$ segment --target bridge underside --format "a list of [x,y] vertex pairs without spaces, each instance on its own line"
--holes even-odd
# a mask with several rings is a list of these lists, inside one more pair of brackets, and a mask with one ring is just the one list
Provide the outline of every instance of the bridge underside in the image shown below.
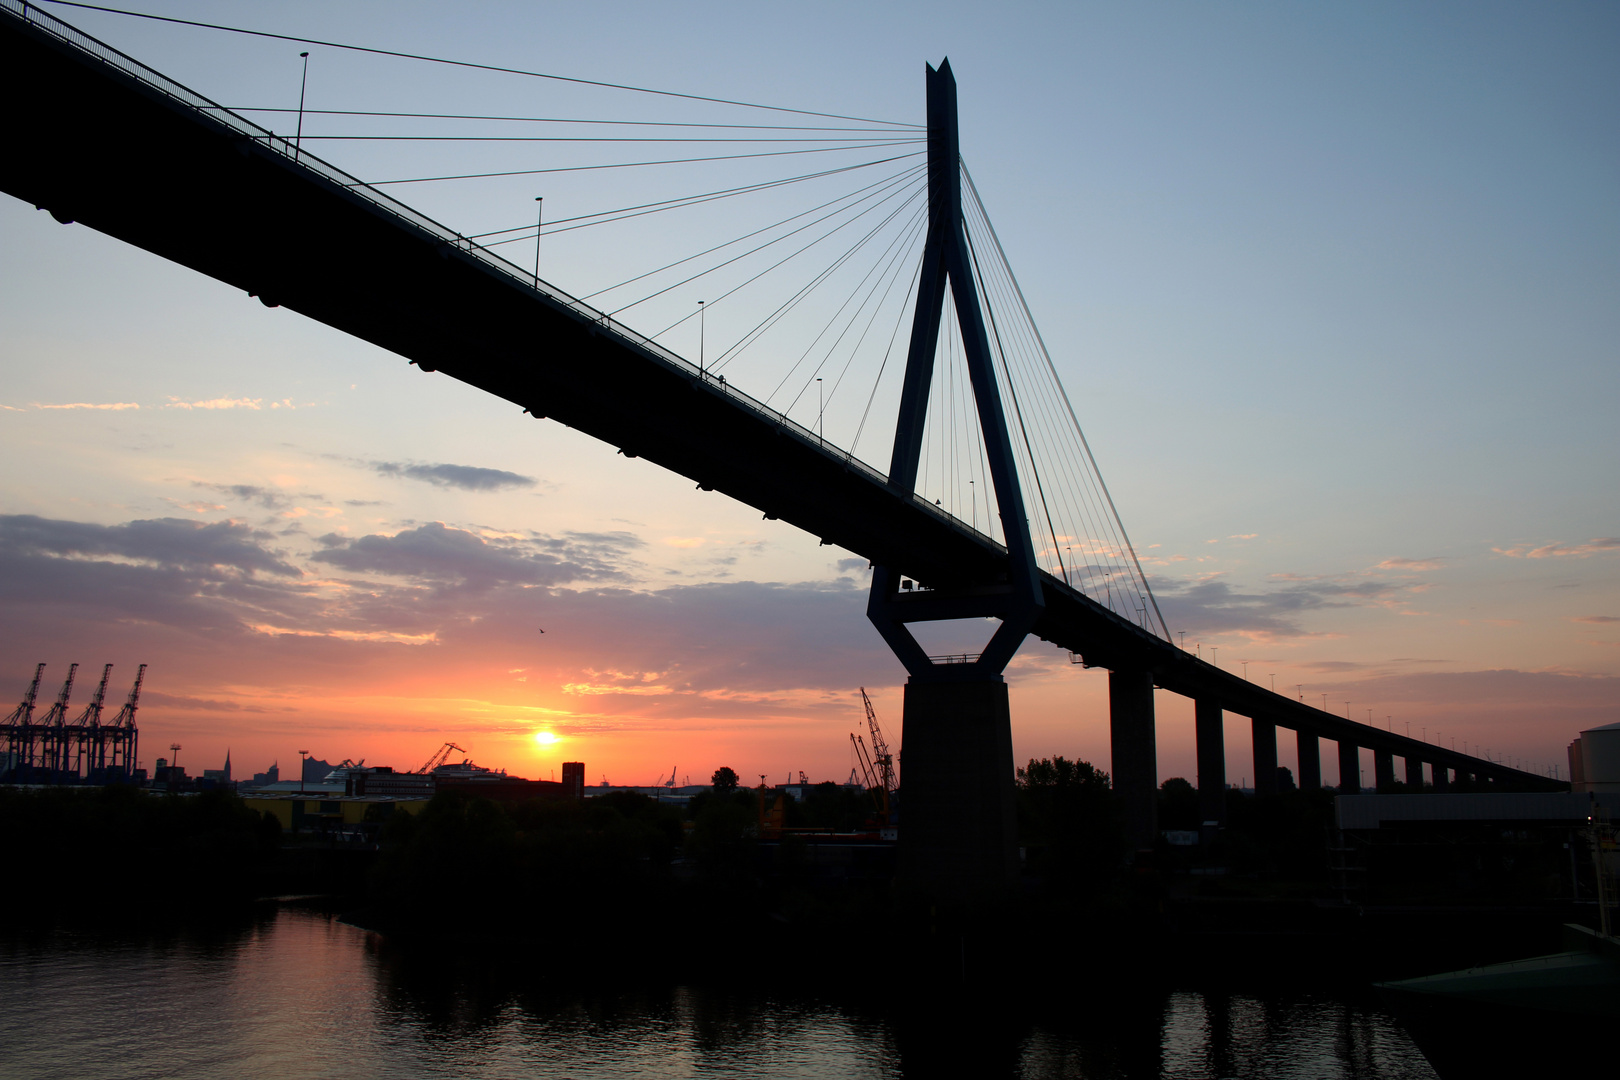
[[[114,65],[7,13],[0,20],[0,91],[9,105],[9,146],[0,159],[0,189],[67,222],[78,222],[403,356],[425,371],[438,371],[659,464],[927,586],[910,601],[927,605],[930,590],[1005,589],[1010,575],[1007,550],[799,428],[680,362],[465,248],[406,212],[296,160],[270,141],[223,122],[125,60]],[[1115,735],[1126,732],[1133,751],[1117,745],[1113,771],[1121,788],[1134,793],[1136,840],[1151,840],[1153,790],[1152,687],[1195,698],[1201,710],[1234,711],[1273,733],[1277,727],[1429,766],[1520,787],[1550,789],[1566,785],[1329,715],[1202,662],[1043,572],[1039,575],[1043,607],[1033,633],[1123,677],[1132,699],[1116,710]]]

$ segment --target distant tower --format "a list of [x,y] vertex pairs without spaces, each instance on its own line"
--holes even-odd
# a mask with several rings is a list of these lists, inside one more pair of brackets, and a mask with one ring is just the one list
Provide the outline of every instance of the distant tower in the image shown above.
[[232,781],[232,768],[229,747],[227,753],[222,772],[224,781],[228,783]]
[[585,766],[583,762],[564,762],[562,766],[563,777],[562,782],[567,794],[575,798],[582,798],[583,794],[585,774]]

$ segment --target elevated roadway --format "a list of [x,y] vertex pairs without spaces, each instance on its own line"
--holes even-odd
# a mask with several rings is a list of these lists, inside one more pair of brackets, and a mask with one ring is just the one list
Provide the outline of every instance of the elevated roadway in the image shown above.
[[[1006,549],[796,423],[566,293],[485,251],[465,238],[124,55],[31,8],[25,23],[17,0],[0,0],[0,91],[9,105],[7,150],[0,158],[0,189],[66,223],[80,223],[398,354],[425,372],[439,372],[646,459],[917,581],[911,602],[926,606],[930,588],[994,587],[1007,579]],[[1331,715],[1206,663],[1043,572],[1044,611],[1034,633],[1114,675],[1115,772],[1126,788],[1152,787],[1152,687],[1162,687],[1200,702],[1201,757],[1214,769],[1210,716],[1226,711],[1253,718],[1257,740],[1257,784],[1266,789],[1264,738],[1277,727],[1374,751],[1380,780],[1393,756],[1429,765],[1440,787],[1444,771],[1523,789],[1556,790],[1568,785]]]

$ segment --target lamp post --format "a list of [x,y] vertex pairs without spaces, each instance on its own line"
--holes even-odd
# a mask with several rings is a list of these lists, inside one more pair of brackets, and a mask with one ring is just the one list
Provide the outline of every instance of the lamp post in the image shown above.
[[307,75],[309,51],[299,53],[303,61],[303,67],[301,83],[299,113],[295,141],[295,161],[297,161],[301,152],[301,132],[305,102],[305,94],[307,87]]
[[699,306],[700,324],[700,380],[704,378],[705,364],[706,318],[706,308],[704,300],[700,299],[697,302]]
[[301,759],[300,774],[300,794],[304,793],[305,772],[304,763],[309,755],[309,751],[305,750],[298,750]]
[[816,381],[818,389],[818,440],[824,443],[824,398],[823,379],[817,376]]

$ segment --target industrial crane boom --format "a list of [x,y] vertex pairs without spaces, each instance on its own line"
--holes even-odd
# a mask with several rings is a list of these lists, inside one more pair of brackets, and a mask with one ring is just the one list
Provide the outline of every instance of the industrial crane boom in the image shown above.
[[860,691],[864,705],[871,737],[873,762],[880,783],[886,793],[891,796],[898,788],[898,780],[893,757],[883,736],[872,704],[865,690],[861,686]]
[[22,726],[31,723],[34,709],[45,663],[39,663],[27,693],[19,705],[6,719],[5,724]]
[[451,751],[466,753],[465,749],[458,746],[452,742],[446,742],[440,749],[431,756],[428,760],[417,772],[421,774],[428,774],[444,763]]
[[147,664],[140,664],[138,670],[137,675],[129,695],[124,705],[113,721],[113,726],[129,730],[135,730],[135,718]]
[[871,758],[863,738],[851,732],[850,739],[867,791],[872,797],[875,809],[887,820],[889,813],[889,794],[873,768]]

